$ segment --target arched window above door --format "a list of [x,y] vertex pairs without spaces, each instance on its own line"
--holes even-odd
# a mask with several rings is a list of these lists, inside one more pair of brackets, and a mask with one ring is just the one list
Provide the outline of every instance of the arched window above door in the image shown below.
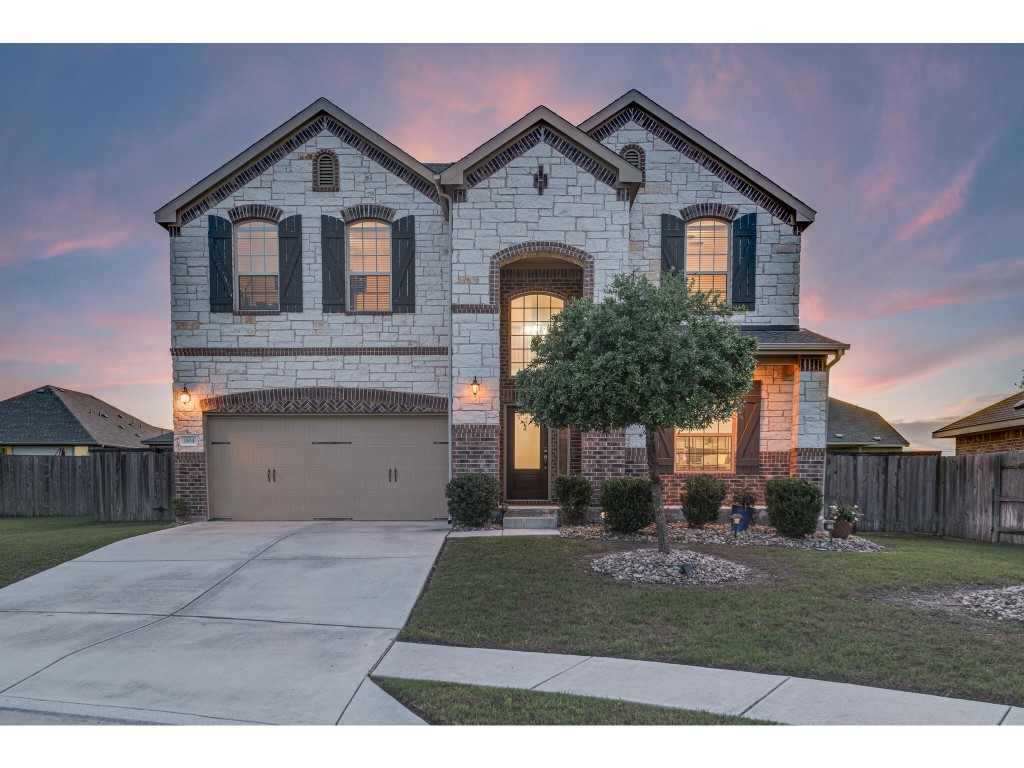
[[564,308],[564,300],[547,294],[535,293],[513,298],[510,303],[509,375],[513,376],[528,365],[534,356],[531,346],[532,339],[536,336],[547,335],[552,319]]

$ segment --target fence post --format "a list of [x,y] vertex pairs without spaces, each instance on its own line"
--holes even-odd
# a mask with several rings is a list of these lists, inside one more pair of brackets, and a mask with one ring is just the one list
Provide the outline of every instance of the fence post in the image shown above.
[[994,543],[999,541],[1000,537],[1001,517],[1000,502],[1002,478],[1002,453],[995,453],[993,456],[993,478],[992,495],[992,540]]

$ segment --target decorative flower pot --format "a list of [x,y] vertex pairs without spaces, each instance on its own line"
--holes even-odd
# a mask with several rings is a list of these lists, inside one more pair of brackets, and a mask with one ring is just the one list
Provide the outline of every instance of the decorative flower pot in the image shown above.
[[854,525],[852,522],[836,520],[834,526],[833,533],[833,537],[837,539],[846,539],[853,533]]
[[750,508],[733,505],[732,508],[732,515],[739,514],[741,518],[740,522],[736,529],[739,533],[745,531],[753,518],[754,510]]

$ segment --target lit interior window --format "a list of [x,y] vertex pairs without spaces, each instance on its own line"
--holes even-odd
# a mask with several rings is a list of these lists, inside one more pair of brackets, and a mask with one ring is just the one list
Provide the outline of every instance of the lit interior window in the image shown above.
[[389,224],[373,221],[355,222],[348,226],[348,261],[350,293],[350,306],[353,311],[391,311],[391,228]]
[[693,431],[676,430],[675,447],[675,472],[695,471],[699,472],[712,471],[733,471],[733,444],[732,419],[715,423],[703,430]]
[[512,300],[510,306],[510,375],[514,375],[527,366],[534,356],[531,344],[533,337],[547,335],[553,317],[563,309],[565,303],[562,299],[542,294],[530,294]]
[[239,311],[279,311],[279,253],[277,224],[264,221],[249,221],[235,226],[235,242],[238,306]]
[[727,297],[728,281],[729,227],[725,222],[708,219],[700,219],[686,224],[685,269],[691,290],[718,294],[724,301]]

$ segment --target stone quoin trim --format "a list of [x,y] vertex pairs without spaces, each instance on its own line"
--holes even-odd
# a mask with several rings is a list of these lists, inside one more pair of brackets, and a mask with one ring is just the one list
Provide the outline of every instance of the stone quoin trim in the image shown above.
[[399,178],[411,187],[433,201],[439,203],[437,192],[433,185],[427,182],[405,166],[351,132],[332,118],[322,115],[297,132],[289,139],[258,159],[225,183],[182,212],[181,217],[182,225],[200,216],[251,182],[259,178],[264,172],[326,130],[368,158]]
[[593,296],[594,279],[593,275],[594,265],[593,256],[578,248],[554,241],[534,241],[519,244],[500,250],[491,256],[489,275],[489,296],[491,305],[497,308],[500,294],[500,271],[503,266],[531,256],[545,256],[554,255],[570,261],[583,268],[583,296]]
[[396,391],[342,387],[297,387],[257,390],[206,398],[199,402],[202,412],[245,414],[272,414],[277,413],[304,414],[444,414],[448,412],[447,399],[437,396]]
[[300,357],[304,356],[325,357],[364,356],[447,356],[448,347],[405,346],[375,347],[366,347],[175,347],[170,350],[172,357]]
[[640,164],[638,170],[640,170],[642,177],[641,186],[646,182],[646,152],[640,145],[634,144],[627,144],[620,150],[619,155],[625,159],[626,153],[631,150],[637,152],[639,155]]
[[248,219],[259,219],[279,222],[283,215],[282,209],[266,204],[257,204],[247,203],[228,210],[228,216],[233,224]]
[[[339,191],[340,185],[340,168],[338,156],[335,151],[328,149],[321,149],[314,154],[312,158],[312,192],[335,192]],[[334,183],[329,185],[321,185],[319,171],[320,161],[323,156],[330,156],[333,165]]]
[[680,210],[680,215],[683,221],[687,222],[702,218],[715,218],[722,219],[732,222],[739,216],[739,209],[734,206],[725,205],[715,202],[705,202],[687,206]]
[[396,213],[396,210],[380,204],[372,203],[361,203],[347,208],[341,209],[340,213],[341,217],[346,224],[363,219],[374,219],[388,222],[392,222]]
[[635,106],[630,106],[591,131],[590,135],[597,141],[601,141],[631,122],[642,128],[671,146],[686,157],[695,162],[780,220],[793,226],[798,235],[802,227],[796,223],[795,211],[778,200],[743,179],[645,111]]
[[531,148],[541,143],[545,143],[603,183],[614,188],[617,178],[616,173],[600,164],[588,154],[581,151],[560,136],[544,126],[538,126],[465,176],[466,188],[472,188],[503,168],[510,162],[526,153]]

